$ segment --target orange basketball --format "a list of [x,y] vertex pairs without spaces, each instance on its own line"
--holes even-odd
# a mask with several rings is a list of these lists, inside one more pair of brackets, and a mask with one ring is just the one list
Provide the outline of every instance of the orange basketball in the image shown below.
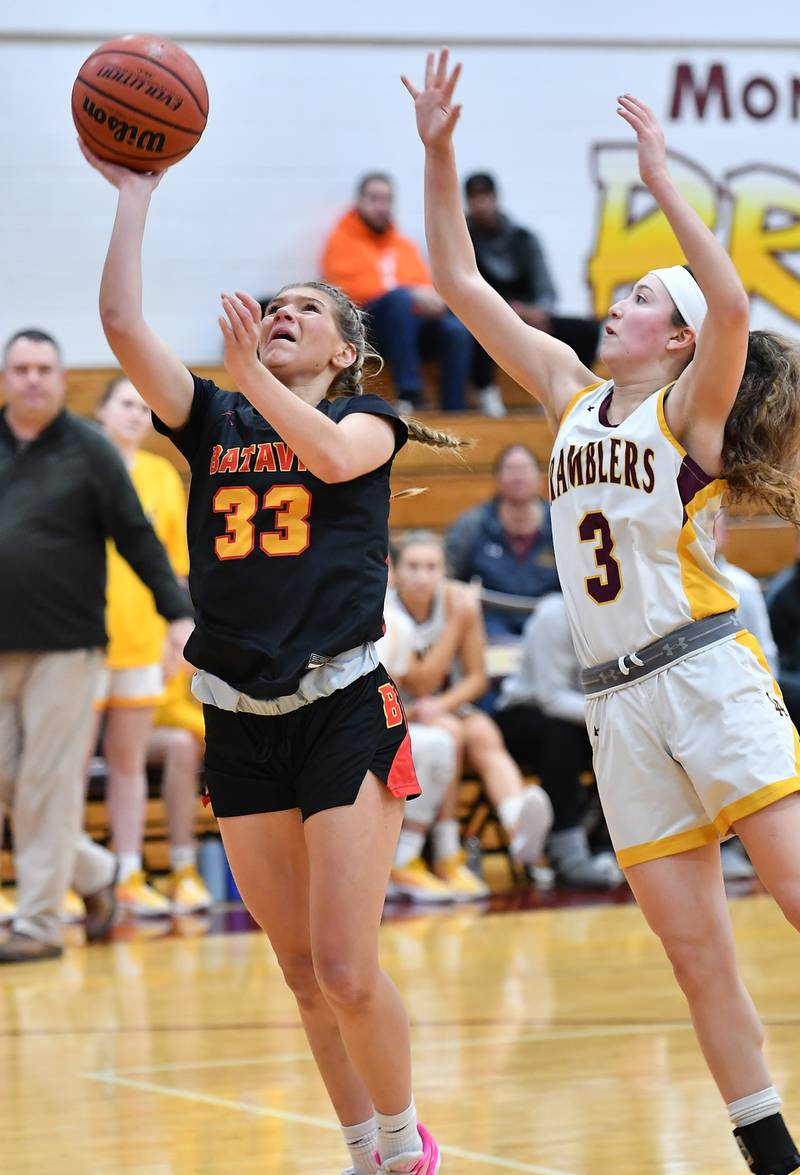
[[178,44],[153,36],[130,35],[111,40],[98,47],[82,65],[72,89],[72,115],[80,136],[97,156],[137,171],[160,171],[180,160],[195,146],[205,127],[208,115],[208,92],[202,73],[193,59]]

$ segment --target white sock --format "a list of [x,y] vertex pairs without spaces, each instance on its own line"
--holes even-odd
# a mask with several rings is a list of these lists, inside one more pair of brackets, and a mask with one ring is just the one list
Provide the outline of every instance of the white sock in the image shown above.
[[351,1158],[353,1168],[357,1175],[374,1175],[379,1169],[375,1156],[378,1149],[378,1127],[374,1116],[368,1120],[362,1123],[350,1126],[341,1125],[342,1133]]
[[124,882],[134,873],[142,871],[142,858],[141,853],[133,852],[123,852],[116,855],[119,863],[118,876],[118,882]]
[[433,855],[436,862],[446,860],[459,853],[461,848],[459,823],[455,820],[441,820],[435,824],[432,831],[433,849]]
[[402,826],[395,854],[394,865],[398,868],[403,868],[421,855],[425,840],[425,832],[412,831]]
[[169,851],[170,859],[170,864],[172,872],[177,872],[183,868],[196,866],[196,849],[195,844],[191,843],[186,845],[170,845]]
[[509,830],[513,830],[516,826],[519,820],[520,813],[523,803],[523,791],[506,797],[497,805],[497,812],[504,829]]
[[765,1089],[739,1099],[727,1104],[727,1109],[733,1125],[737,1128],[751,1125],[763,1119],[779,1112],[782,1103],[779,1094],[773,1085]]
[[378,1129],[378,1147],[382,1160],[406,1153],[422,1153],[423,1148],[417,1125],[417,1119],[414,1098],[411,1102],[407,1110],[397,1115],[389,1116],[375,1112]]

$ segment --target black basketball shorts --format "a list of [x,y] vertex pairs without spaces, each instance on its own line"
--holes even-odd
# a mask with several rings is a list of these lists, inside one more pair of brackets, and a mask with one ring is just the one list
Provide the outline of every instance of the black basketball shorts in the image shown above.
[[303,820],[320,811],[353,804],[368,770],[374,773],[396,797],[412,797],[421,793],[413,764],[406,718],[395,685],[381,664],[375,670],[333,694],[284,715],[266,716],[227,711],[204,704],[206,731],[205,779],[214,813],[219,818],[300,808]]

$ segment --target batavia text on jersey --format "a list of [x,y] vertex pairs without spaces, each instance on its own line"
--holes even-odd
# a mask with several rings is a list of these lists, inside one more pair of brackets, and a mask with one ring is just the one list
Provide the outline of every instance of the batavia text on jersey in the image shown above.
[[289,472],[295,470],[302,472],[307,470],[306,465],[296,457],[295,453],[284,442],[268,442],[238,447],[226,448],[218,444],[213,446],[209,469],[210,475],[229,473]]

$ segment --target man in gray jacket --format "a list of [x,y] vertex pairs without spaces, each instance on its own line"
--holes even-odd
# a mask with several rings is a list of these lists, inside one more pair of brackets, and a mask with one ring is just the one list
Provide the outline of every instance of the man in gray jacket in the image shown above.
[[[109,537],[153,593],[159,613],[171,623],[168,643],[182,646],[190,627],[191,603],[172,573],[168,558],[145,515],[121,458],[96,427],[65,409],[66,380],[57,343],[47,332],[28,328],[12,336],[3,350],[5,406],[0,412],[0,690],[0,811],[11,811],[14,837],[17,911],[10,937],[0,947],[0,964],[54,958],[62,953],[60,905],[74,874],[83,813],[84,768],[95,687],[104,661],[106,542]],[[110,920],[112,876],[105,876],[95,889],[85,889],[89,934]]]

